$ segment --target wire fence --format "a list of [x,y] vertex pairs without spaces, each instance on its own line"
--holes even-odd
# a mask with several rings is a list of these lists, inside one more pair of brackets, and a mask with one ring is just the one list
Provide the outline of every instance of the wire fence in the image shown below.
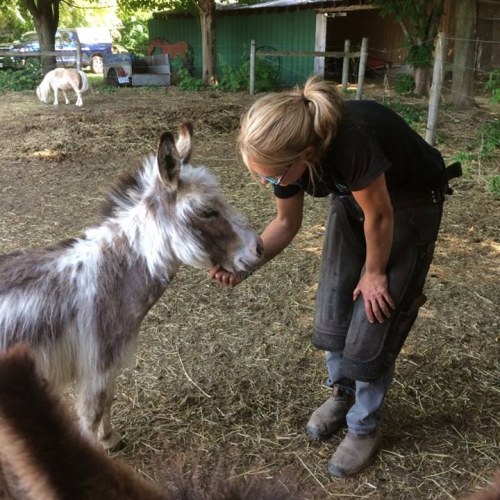
[[[335,79],[335,75],[326,73],[328,66],[326,62],[328,58],[341,59],[341,69],[336,75],[341,83],[342,90],[346,91],[350,83],[356,91],[356,99],[362,99],[366,76],[381,80],[385,94],[390,95],[392,87],[398,75],[405,74],[411,75],[414,71],[407,65],[402,65],[398,67],[384,61],[397,58],[392,57],[394,52],[407,53],[408,48],[404,47],[390,51],[368,47],[368,38],[363,38],[360,51],[351,51],[349,41],[345,40],[344,51],[334,52],[271,51],[267,48],[256,48],[256,42],[252,39],[250,53],[250,80],[249,85],[250,93],[253,94],[258,83],[258,72],[255,71],[256,59],[259,58],[278,69],[282,80],[286,81],[292,79],[303,81],[313,73],[319,73],[330,79]],[[458,65],[448,59],[447,49],[451,42],[459,41],[472,43],[477,47],[478,43],[486,43],[498,46],[500,43],[492,40],[470,40],[455,38],[449,38],[441,32],[436,38],[426,41],[434,44],[434,65],[432,69],[432,80],[426,83],[430,90],[428,102],[428,117],[426,131],[426,141],[432,145],[435,143],[441,98],[444,93],[452,97],[467,98],[474,102],[475,95],[459,95],[453,87],[451,78],[446,79],[446,75],[456,72],[473,71],[476,80],[485,83],[492,74],[495,68],[490,71],[478,68],[477,64],[470,66]],[[303,67],[315,68],[310,72],[298,70],[300,66],[295,62],[287,64],[287,57],[310,59]],[[376,53],[382,55],[368,64],[368,53]],[[498,86],[499,77],[495,80]],[[500,73],[500,67],[495,69]],[[492,93],[496,90],[489,88]]]
[[[260,48],[256,40],[255,56],[275,69],[281,82],[289,82],[291,86],[297,83],[305,81],[312,73],[317,73],[317,58],[323,58],[324,62],[322,67],[324,76],[329,79],[338,80],[344,90],[346,83],[346,74],[348,81],[348,85],[357,85],[359,76],[360,52],[355,46],[352,51],[312,52],[296,52],[271,50],[267,47]],[[365,74],[367,81],[385,80],[384,85],[388,91],[400,74],[413,74],[412,68],[406,64],[384,64],[384,61],[395,60],[405,61],[408,47],[403,47],[392,50],[382,49],[370,46],[368,41],[368,55]],[[444,76],[450,75],[453,71],[473,71],[476,80],[485,82],[495,69],[488,70],[480,68],[476,65],[455,67],[448,57],[443,57],[443,70]],[[496,48],[491,51],[500,50],[500,41],[474,39],[470,40],[448,37],[448,47],[456,41],[466,41],[475,44],[489,44]],[[449,79],[443,77],[443,87],[450,93],[454,92],[449,84]],[[431,42],[436,46],[439,37],[424,41]],[[259,84],[257,71],[255,78],[255,87]],[[350,60],[346,71],[345,58]],[[299,57],[305,61],[300,63],[296,62]],[[373,61],[369,61],[372,55],[376,56]],[[495,68],[500,71],[500,66]]]

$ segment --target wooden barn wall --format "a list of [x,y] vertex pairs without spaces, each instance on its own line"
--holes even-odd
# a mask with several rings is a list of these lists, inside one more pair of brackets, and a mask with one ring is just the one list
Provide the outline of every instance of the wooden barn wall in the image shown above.
[[500,67],[500,51],[498,48],[500,41],[500,2],[480,1],[478,8],[477,33],[478,42],[476,67],[481,72],[489,72]]
[[[256,46],[270,48],[279,51],[313,51],[315,38],[315,12],[311,10],[252,13],[219,13],[216,18],[216,31],[217,73],[221,78],[225,66],[238,68],[249,59],[251,39],[256,40]],[[201,60],[201,39],[199,18],[173,16],[166,19],[153,19],[149,21],[150,39],[162,38],[172,43],[184,40],[191,45],[194,51],[194,76],[200,78],[202,73]],[[314,61],[312,57],[297,57],[282,56],[269,59],[270,64],[279,68],[279,84],[288,86],[303,83],[312,72]]]
[[382,59],[395,65],[403,65],[407,54],[404,35],[399,25],[390,17],[381,18],[376,10],[362,10],[349,12],[344,16],[329,17],[327,27],[327,50],[342,51],[346,39],[350,40],[352,51],[358,51],[363,37],[367,37],[369,54],[374,57]]

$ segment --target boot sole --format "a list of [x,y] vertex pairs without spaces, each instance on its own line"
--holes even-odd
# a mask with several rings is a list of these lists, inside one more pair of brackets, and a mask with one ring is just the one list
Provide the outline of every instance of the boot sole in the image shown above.
[[345,423],[344,421],[343,423],[341,423],[336,427],[334,429],[327,433],[322,433],[315,428],[307,426],[306,428],[306,432],[309,437],[314,440],[321,441],[325,441],[329,439],[335,435],[342,427]]

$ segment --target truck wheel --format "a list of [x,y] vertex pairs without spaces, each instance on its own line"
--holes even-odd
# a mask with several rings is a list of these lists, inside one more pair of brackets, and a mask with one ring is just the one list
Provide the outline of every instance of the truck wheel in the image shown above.
[[103,59],[101,56],[95,55],[91,57],[90,64],[90,68],[92,73],[98,74],[102,74],[103,72]]
[[118,87],[119,85],[118,79],[118,75],[115,69],[114,68],[110,68],[107,74],[106,78],[106,82],[109,86],[114,87]]

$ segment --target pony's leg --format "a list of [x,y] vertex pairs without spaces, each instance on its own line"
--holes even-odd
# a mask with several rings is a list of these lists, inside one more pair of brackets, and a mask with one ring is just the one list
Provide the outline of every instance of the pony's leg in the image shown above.
[[65,104],[68,104],[66,105],[70,104],[70,102],[68,98],[67,94],[65,90],[62,90],[63,95],[65,99]]
[[77,97],[76,106],[81,106],[83,105],[82,96],[81,92],[77,91],[76,92]]
[[54,95],[54,106],[57,106],[58,104],[58,89],[56,88],[53,89]]
[[77,389],[77,401],[76,405],[77,411],[80,421],[80,427],[83,434],[88,436],[93,440],[98,442],[106,449],[110,449],[116,446],[120,442],[120,437],[117,432],[113,430],[110,420],[112,402],[114,397],[115,383],[116,373],[112,370],[105,373],[100,373],[88,374],[88,376],[79,382]]

